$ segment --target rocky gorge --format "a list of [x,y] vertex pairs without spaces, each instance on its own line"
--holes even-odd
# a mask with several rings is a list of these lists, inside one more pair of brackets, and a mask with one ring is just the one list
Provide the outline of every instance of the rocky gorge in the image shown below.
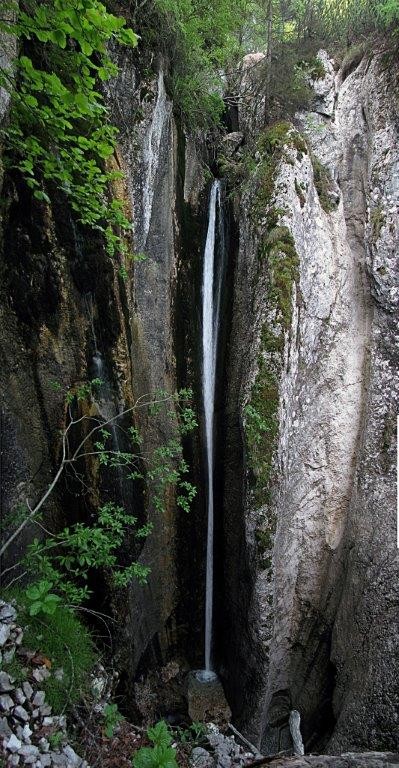
[[[154,483],[149,476],[143,486],[106,474],[88,456],[84,466],[90,491],[69,475],[62,479],[46,508],[45,525],[90,519],[101,495],[111,494],[154,528],[143,544],[134,544],[138,562],[151,568],[146,584],[132,583],[121,600],[103,579],[96,585],[94,609],[108,613],[111,604],[118,618],[113,659],[120,673],[118,694],[128,700],[126,713],[138,714],[131,692],[155,670],[175,661],[181,673],[203,667],[206,537],[206,488],[201,380],[201,278],[213,175],[223,176],[218,246],[224,249],[226,262],[221,299],[215,399],[213,658],[235,725],[265,756],[291,750],[290,712],[299,711],[305,752],[328,756],[281,758],[277,765],[396,765],[399,748],[399,607],[395,506],[398,339],[397,335],[399,171],[397,82],[378,53],[361,55],[338,66],[324,50],[318,54],[324,74],[314,80],[311,106],[263,132],[263,100],[253,101],[263,70],[248,59],[240,75],[241,93],[223,137],[186,131],[176,115],[167,88],[167,62],[160,60],[151,75],[141,72],[133,52],[114,51],[121,72],[104,94],[119,131],[118,150],[111,162],[125,174],[112,191],[134,223],[134,251],[147,257],[133,262],[123,280],[117,262],[108,257],[100,238],[80,225],[55,192],[50,204],[34,199],[17,174],[2,172],[1,267],[1,474],[3,533],[7,534],[7,516],[25,499],[42,494],[57,470],[61,454],[57,436],[66,424],[64,389],[98,376],[103,383],[89,411],[104,419],[115,418],[150,393],[191,387],[200,428],[182,442],[197,495],[187,516],[178,506],[175,491],[168,490],[164,510],[156,509]],[[135,412],[135,423],[141,429],[143,455],[171,437],[179,414],[174,406],[165,413]],[[37,532],[33,522],[3,560],[4,575]],[[181,706],[180,695],[158,705],[160,717]],[[119,451],[126,448],[120,431],[111,437]],[[7,97],[2,93],[0,115],[7,120]]]

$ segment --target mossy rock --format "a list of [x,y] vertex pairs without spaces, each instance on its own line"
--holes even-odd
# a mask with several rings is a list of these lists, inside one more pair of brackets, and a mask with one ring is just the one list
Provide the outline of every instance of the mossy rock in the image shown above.
[[334,192],[333,181],[329,169],[325,166],[312,154],[312,161],[314,180],[314,184],[319,197],[320,205],[327,214],[335,210],[338,206],[339,201],[336,197]]
[[299,161],[308,150],[305,139],[289,122],[281,121],[267,128],[260,136],[257,143],[257,150],[262,156],[262,161],[258,167],[257,173],[258,181],[258,190],[254,206],[255,217],[261,216],[266,208],[270,206],[275,192],[275,184],[280,160],[294,164],[292,157],[284,155],[286,148],[295,148],[297,152],[297,157]]
[[245,410],[245,428],[249,467],[253,475],[253,490],[255,502],[261,505],[269,502],[274,460],[278,437],[279,386],[286,331],[290,328],[292,317],[292,297],[293,285],[299,281],[299,260],[293,236],[288,227],[280,222],[287,211],[272,204],[279,163],[284,157],[284,148],[292,146],[300,153],[307,152],[307,146],[302,136],[287,122],[281,122],[267,128],[258,140],[258,151],[266,154],[258,170],[258,192],[255,208],[256,213],[262,215],[261,224],[266,214],[267,227],[258,249],[259,258],[267,261],[269,273],[269,284],[267,300],[271,316],[275,318],[271,328],[269,320],[264,326],[261,334],[261,346],[258,371],[249,402]]
[[370,214],[371,234],[372,242],[376,243],[380,236],[381,230],[385,223],[386,219],[386,214],[381,206],[377,206],[373,208]]

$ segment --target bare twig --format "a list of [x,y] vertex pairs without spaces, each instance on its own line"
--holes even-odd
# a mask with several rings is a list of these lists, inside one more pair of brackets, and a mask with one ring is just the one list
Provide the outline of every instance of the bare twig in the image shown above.
[[288,756],[289,757],[293,756],[292,754],[292,750],[283,750],[273,755],[265,756],[247,764],[245,768],[258,768],[256,767],[271,763],[279,758]]
[[236,729],[235,726],[228,722],[228,726],[233,733],[250,749],[257,758],[261,758],[263,757],[259,750]]
[[[94,455],[98,455],[99,451],[93,452],[81,453],[82,449],[94,434],[109,425],[131,413],[145,407],[162,404],[174,400],[172,394],[158,399],[150,399],[149,394],[144,394],[137,399],[134,405],[104,421],[92,416],[84,415],[74,420],[69,407],[70,422],[67,426],[62,434],[62,457],[57,471],[52,481],[36,505],[32,508],[27,498],[26,503],[30,513],[27,516],[10,536],[0,549],[0,559],[12,543],[21,533],[24,529],[37,515],[56,486],[60,479],[66,467],[72,464],[85,456]],[[85,420],[88,420],[97,422],[95,426],[86,434],[71,457],[69,457],[69,433],[72,428]],[[141,461],[143,457],[132,455],[132,457]],[[106,454],[120,453],[116,451],[105,451]]]

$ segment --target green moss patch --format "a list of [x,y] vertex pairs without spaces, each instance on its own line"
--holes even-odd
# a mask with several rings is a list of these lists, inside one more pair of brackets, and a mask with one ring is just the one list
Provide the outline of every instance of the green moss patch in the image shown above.
[[287,154],[286,150],[292,148],[296,149],[298,161],[308,152],[305,139],[290,123],[283,121],[271,126],[260,134],[257,144],[257,152],[261,154],[262,159],[257,169],[257,189],[256,198],[254,202],[253,211],[256,219],[264,215],[265,209],[269,207],[275,193],[275,184],[279,166],[282,161],[293,163],[291,156]]
[[24,632],[24,642],[25,646],[41,652],[51,661],[52,671],[61,669],[64,674],[59,678],[52,675],[44,684],[46,699],[56,713],[62,712],[66,706],[78,700],[89,686],[89,674],[93,667],[96,659],[93,643],[89,632],[70,610],[63,608],[58,608],[53,616],[27,617]]
[[333,181],[330,172],[327,167],[322,164],[313,154],[312,156],[312,160],[314,179],[314,184],[317,191],[320,203],[324,211],[328,213],[336,210],[338,203],[333,193]]
[[[51,676],[43,682],[42,687],[46,694],[46,700],[56,714],[60,714],[77,701],[90,689],[90,674],[98,658],[90,633],[73,612],[60,606],[53,615],[40,614],[32,617],[24,606],[24,594],[17,595],[18,611],[18,622],[24,631],[23,646],[30,651],[34,651],[49,661]],[[12,661],[2,667],[19,682],[26,678],[25,661],[15,657]]]
[[381,206],[376,206],[378,207],[373,208],[370,214],[371,234],[373,244],[376,243],[380,236],[381,230],[386,220],[386,214]]
[[[264,132],[258,142],[258,149],[266,155],[258,170],[258,192],[254,206],[258,225],[263,227],[263,235],[259,244],[258,257],[267,264],[268,276],[267,302],[269,311],[269,320],[262,328],[258,370],[249,402],[245,409],[245,427],[248,463],[251,472],[254,501],[260,507],[269,505],[273,476],[273,467],[279,432],[279,388],[286,331],[290,329],[292,318],[292,287],[299,282],[299,260],[291,230],[281,221],[286,211],[274,205],[275,187],[279,164],[284,158],[285,147],[294,146],[300,154],[307,151],[305,142],[289,123],[278,123]],[[264,519],[255,534],[260,562],[263,568],[270,567],[270,554],[275,527],[271,511],[264,514]]]

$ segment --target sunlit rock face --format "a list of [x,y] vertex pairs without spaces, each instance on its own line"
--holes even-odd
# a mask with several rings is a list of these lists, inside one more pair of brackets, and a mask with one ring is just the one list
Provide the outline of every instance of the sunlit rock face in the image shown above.
[[[273,327],[273,310],[268,301],[268,259],[257,256],[273,210],[278,212],[278,225],[291,233],[298,260],[297,278],[293,281],[291,322],[286,332],[279,383],[278,430],[270,500],[253,499],[250,474],[226,488],[226,506],[235,509],[234,494],[243,493],[246,514],[239,531],[227,523],[226,536],[241,548],[246,577],[235,580],[234,562],[227,555],[226,570],[240,631],[227,638],[227,677],[238,717],[254,738],[258,732],[264,752],[275,752],[284,747],[284,731],[291,708],[300,710],[306,749],[397,749],[398,657],[398,567],[395,526],[395,419],[398,397],[398,339],[395,324],[398,296],[398,141],[394,94],[387,74],[382,73],[379,60],[364,61],[343,80],[323,53],[326,77],[316,83],[315,111],[298,115],[297,122],[313,154],[288,147],[275,179],[273,199],[265,205],[264,220],[252,227],[249,213],[260,186],[249,185],[243,195],[240,252],[236,273],[235,312],[233,322],[229,397],[244,406],[249,401],[261,357],[269,364],[261,333],[266,324]],[[239,707],[239,682],[231,660],[239,657],[243,674],[244,706]],[[331,171],[327,191],[321,187],[319,159]],[[230,425],[230,436],[243,434],[239,424]]]

